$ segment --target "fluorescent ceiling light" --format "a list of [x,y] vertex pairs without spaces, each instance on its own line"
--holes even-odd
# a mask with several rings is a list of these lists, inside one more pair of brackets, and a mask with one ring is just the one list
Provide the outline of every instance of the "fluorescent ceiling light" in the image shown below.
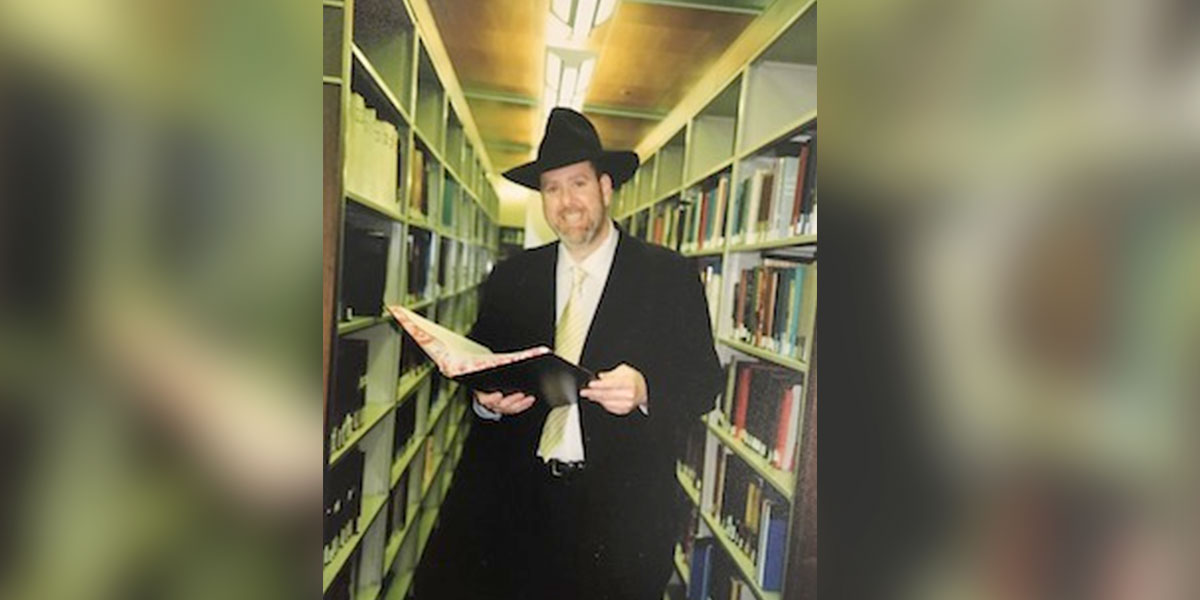
[[562,58],[556,53],[550,50],[547,55],[546,84],[557,88],[561,74],[562,64]]
[[559,91],[559,101],[560,105],[567,105],[572,100],[575,95],[575,87],[577,82],[578,70],[576,67],[567,67],[563,73],[562,82]]
[[583,96],[590,82],[596,61],[596,58],[590,58],[584,61],[580,69],[575,91],[576,95]]
[[560,19],[564,23],[571,23],[571,11],[573,0],[553,0],[551,6],[552,13]]
[[592,28],[596,10],[596,0],[578,0],[574,16],[573,31],[573,37],[577,40],[586,40]]
[[616,0],[600,0],[594,23],[595,26],[599,26],[612,16],[615,8]]

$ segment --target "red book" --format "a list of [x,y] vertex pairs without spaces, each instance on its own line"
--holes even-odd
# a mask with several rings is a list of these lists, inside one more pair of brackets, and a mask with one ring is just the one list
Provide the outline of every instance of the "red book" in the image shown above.
[[792,402],[795,386],[785,387],[783,399],[780,405],[780,411],[776,435],[775,453],[772,462],[777,467],[783,469],[787,452],[787,443],[789,423],[792,417]]
[[739,369],[739,373],[735,398],[734,408],[733,431],[735,439],[741,439],[744,434],[750,387],[750,382],[753,372],[750,365],[742,365]]
[[810,150],[810,146],[806,143],[800,150],[797,172],[797,183],[793,200],[792,211],[790,222],[790,231],[795,232],[803,212],[803,202],[805,181]]
[[697,239],[697,249],[702,249],[704,246],[708,216],[707,203],[708,205],[708,195],[703,192],[700,196],[701,200],[698,209],[700,214],[700,218]]

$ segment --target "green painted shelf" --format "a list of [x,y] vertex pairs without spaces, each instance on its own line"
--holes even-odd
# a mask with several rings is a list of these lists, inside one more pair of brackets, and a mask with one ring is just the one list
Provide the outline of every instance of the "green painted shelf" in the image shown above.
[[403,600],[407,595],[408,589],[412,583],[415,572],[412,568],[397,576],[397,577],[389,588],[385,596],[385,600]]
[[762,600],[780,600],[780,594],[776,592],[767,592],[761,589],[757,581],[757,571],[755,566],[750,560],[730,539],[712,516],[702,510],[700,514],[713,532],[714,536],[741,573],[742,577],[749,585],[755,596]]
[[394,488],[399,481],[404,471],[411,463],[416,454],[420,449],[425,438],[425,434],[421,434],[415,436],[408,442],[404,451],[398,459],[394,461],[391,469],[390,482],[390,487]]
[[363,496],[362,509],[359,520],[359,531],[344,545],[338,551],[331,562],[323,568],[323,592],[327,591],[333,580],[339,573],[349,558],[357,548],[364,534],[369,528],[386,504],[387,496],[383,494]]
[[680,485],[691,501],[698,506],[700,505],[700,489],[692,482],[689,479],[677,462],[676,473],[677,479]]
[[351,44],[352,57],[355,65],[361,67],[377,90],[383,94],[390,104],[392,109],[399,113],[406,124],[412,124],[412,118],[404,104],[400,102],[391,88],[381,77],[371,62],[356,44]]
[[337,328],[338,335],[343,335],[371,327],[385,321],[389,318],[385,316],[365,317],[355,317],[348,321],[338,323]]
[[805,234],[757,241],[749,243],[739,243],[731,244],[729,248],[730,252],[753,252],[802,245],[817,244],[817,234]]
[[397,387],[397,401],[401,403],[407,396],[415,390],[434,369],[434,365],[427,365],[424,367],[420,367],[415,372],[411,372],[401,377],[400,381]]
[[[790,123],[784,124],[772,134],[762,137],[759,141],[749,148],[739,153],[739,156],[744,159],[750,158],[763,152],[763,150],[802,128],[817,119],[817,109],[812,109]],[[803,10],[806,10],[813,5],[811,4]]]
[[363,424],[351,434],[344,444],[336,450],[332,452],[329,458],[329,464],[333,465],[352,448],[395,407],[395,403],[384,404],[374,403],[367,403],[363,409]]
[[721,337],[717,340],[722,344],[738,351],[797,371],[808,373],[808,363],[791,357],[786,356],[743,342],[724,337]]
[[686,587],[690,581],[690,569],[686,562],[686,559],[683,553],[682,547],[678,544],[676,544],[674,550],[674,564],[681,581],[682,581]]
[[396,207],[386,205],[369,198],[359,195],[346,189],[345,194],[347,199],[387,217],[392,220],[399,222],[403,222],[404,218]]
[[416,521],[415,515],[407,515],[410,517],[402,530],[392,535],[389,539],[385,552],[385,572],[393,568],[393,564],[409,532],[413,530],[413,525]]
[[793,473],[775,468],[766,459],[750,450],[745,444],[733,437],[728,428],[722,422],[721,413],[716,411],[709,413],[708,418],[700,417],[707,427],[718,439],[722,444],[729,448],[776,489],[790,504],[793,500],[795,477]]
[[415,311],[423,309],[433,304],[437,300],[436,296],[427,298],[405,302],[404,306],[409,309]]

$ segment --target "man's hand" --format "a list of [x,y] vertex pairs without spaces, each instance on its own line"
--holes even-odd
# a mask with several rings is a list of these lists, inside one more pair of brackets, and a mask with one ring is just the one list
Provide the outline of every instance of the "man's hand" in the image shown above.
[[503,415],[513,415],[524,411],[531,407],[534,402],[535,398],[523,393],[516,393],[504,395],[500,392],[487,393],[475,391],[475,396],[480,405],[493,412]]
[[582,396],[599,404],[607,411],[613,414],[622,415],[628,414],[640,406],[644,406],[647,401],[647,389],[644,376],[636,369],[623,363],[613,370],[599,373],[597,379],[590,381],[587,387],[580,392]]

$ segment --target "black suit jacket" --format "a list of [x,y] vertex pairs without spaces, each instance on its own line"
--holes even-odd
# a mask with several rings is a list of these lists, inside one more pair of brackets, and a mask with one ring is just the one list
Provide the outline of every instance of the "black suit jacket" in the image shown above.
[[[670,549],[677,535],[675,461],[681,452],[685,425],[695,425],[700,414],[710,409],[724,381],[712,341],[705,296],[695,266],[675,252],[645,243],[622,231],[608,278],[582,351],[581,365],[596,373],[627,363],[645,375],[648,394],[648,416],[636,410],[625,416],[612,415],[590,400],[580,399],[581,423],[586,455],[586,507],[581,514],[577,549],[597,571],[581,576],[611,586],[670,568]],[[493,590],[505,588],[495,579],[525,567],[524,561],[542,561],[524,535],[537,529],[538,514],[531,509],[530,491],[545,479],[545,466],[535,453],[548,406],[537,401],[529,410],[494,422],[476,419],[453,492],[456,517],[474,513],[471,527],[452,527],[461,547],[447,556],[474,564],[455,568],[459,576],[469,576],[473,566],[484,566]],[[554,346],[557,242],[523,252],[498,265],[483,286],[479,316],[469,336],[497,352],[521,350],[538,345]]]

